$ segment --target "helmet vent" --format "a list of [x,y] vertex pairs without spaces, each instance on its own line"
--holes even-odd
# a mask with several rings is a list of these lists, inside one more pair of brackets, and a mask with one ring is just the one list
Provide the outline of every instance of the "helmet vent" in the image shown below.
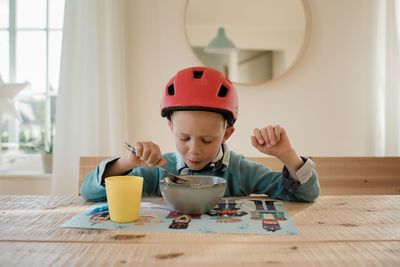
[[168,87],[167,91],[168,95],[175,95],[174,83],[173,83],[169,86]]
[[193,73],[193,77],[196,79],[201,79],[203,75],[204,72],[202,71],[195,71],[194,69]]
[[221,86],[218,93],[218,97],[224,97],[226,96],[228,92],[228,88],[226,86],[222,85]]

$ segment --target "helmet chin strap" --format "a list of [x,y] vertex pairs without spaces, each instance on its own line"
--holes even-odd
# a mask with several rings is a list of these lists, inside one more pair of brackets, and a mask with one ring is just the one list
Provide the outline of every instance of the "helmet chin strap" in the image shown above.
[[218,163],[220,162],[223,157],[224,152],[223,151],[222,145],[221,145],[219,150],[215,158],[208,164],[203,168],[205,168],[209,167],[210,168],[215,168]]
[[224,132],[227,128],[228,126],[228,122],[225,118],[224,120]]
[[[219,162],[220,162],[223,157],[224,153],[223,148],[222,144],[215,158],[208,164],[203,168],[211,167],[209,168],[215,168]],[[224,130],[225,132],[228,126],[228,121],[226,120],[224,120]]]

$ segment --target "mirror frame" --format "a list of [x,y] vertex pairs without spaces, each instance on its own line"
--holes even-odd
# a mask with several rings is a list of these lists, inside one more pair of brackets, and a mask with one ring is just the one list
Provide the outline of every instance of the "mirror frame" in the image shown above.
[[[312,28],[312,19],[310,7],[308,0],[299,0],[302,4],[303,9],[305,17],[305,26],[304,38],[299,50],[295,58],[285,70],[276,76],[268,80],[263,81],[259,82],[249,83],[243,83],[231,81],[236,85],[245,86],[257,86],[265,84],[276,80],[281,78],[287,74],[297,65],[300,60],[304,55],[310,43]],[[183,20],[183,25],[185,37],[187,43],[194,57],[199,62],[201,66],[206,66],[200,59],[194,51],[194,50],[189,39],[186,23],[187,19],[187,12],[190,0],[187,0],[185,4]]]

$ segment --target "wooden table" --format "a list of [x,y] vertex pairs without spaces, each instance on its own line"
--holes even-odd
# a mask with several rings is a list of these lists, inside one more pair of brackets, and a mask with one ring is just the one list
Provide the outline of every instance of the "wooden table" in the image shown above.
[[297,203],[284,203],[301,234],[295,236],[281,235],[202,234],[172,233],[138,233],[107,230],[61,228],[60,225],[75,215],[87,209],[91,204],[78,197],[34,196],[0,196],[0,266],[18,265],[43,266],[53,265],[80,266],[124,265],[135,266],[157,266],[161,265],[176,266],[204,266],[215,265],[238,266],[263,266],[269,264],[273,266],[319,266],[323,265],[350,266],[400,266],[400,195],[389,195],[385,196],[322,196],[313,204]]

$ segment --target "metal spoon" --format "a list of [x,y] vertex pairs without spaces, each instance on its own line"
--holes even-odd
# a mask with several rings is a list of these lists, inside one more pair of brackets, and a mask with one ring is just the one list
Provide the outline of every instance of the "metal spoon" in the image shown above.
[[[177,176],[171,173],[164,168],[158,165],[157,166],[158,168],[165,172],[165,173],[169,179],[170,180],[175,183],[182,184],[192,184],[192,180],[190,178],[179,176]],[[136,149],[131,145],[125,142],[124,145],[125,147],[133,153],[136,154]]]

